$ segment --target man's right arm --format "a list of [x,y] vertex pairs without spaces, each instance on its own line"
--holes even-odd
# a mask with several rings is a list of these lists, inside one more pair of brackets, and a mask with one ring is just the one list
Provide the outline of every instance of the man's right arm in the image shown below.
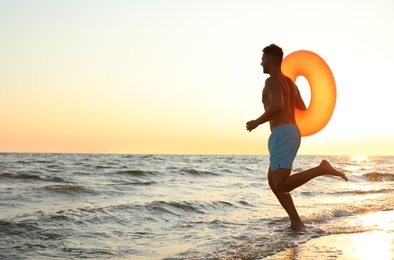
[[265,83],[264,91],[266,92],[268,103],[267,108],[266,106],[265,111],[258,119],[247,122],[246,127],[248,131],[251,131],[260,125],[265,123],[275,118],[284,108],[284,100],[282,91],[280,87],[280,82],[272,78],[268,78]]

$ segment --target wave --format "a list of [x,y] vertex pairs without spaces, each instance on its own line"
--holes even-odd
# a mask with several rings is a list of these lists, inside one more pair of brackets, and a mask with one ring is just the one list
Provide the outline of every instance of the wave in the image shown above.
[[[189,240],[199,246],[165,259],[261,259],[306,242],[313,238],[332,234],[353,233],[368,231],[371,227],[340,222],[343,216],[354,216],[372,211],[368,206],[339,207],[329,210],[323,210],[306,217],[302,216],[307,228],[304,232],[287,231],[288,218],[267,219],[253,218],[247,222],[231,219],[222,218],[218,214],[213,218],[201,215],[211,208],[219,210],[223,208],[231,208],[236,206],[226,201],[217,200],[208,202],[200,201],[154,201],[144,204],[134,204],[108,205],[104,207],[82,207],[51,212],[40,211],[25,217],[12,220],[0,220],[0,233],[10,241],[22,242],[26,245],[32,241],[47,246],[46,241],[50,241],[50,246],[55,245],[59,250],[58,254],[63,256],[64,245],[63,241],[71,238],[83,244],[80,239],[88,239],[94,242],[110,243],[120,238],[135,243],[140,238],[145,245],[151,239],[166,239],[165,235],[156,235],[154,226],[159,227],[158,218],[169,213],[178,216],[185,221],[174,220],[173,216],[165,218],[172,226],[168,229],[158,228],[162,232],[167,232],[176,238],[176,234],[182,234],[181,239],[190,239],[198,234],[201,239]],[[66,253],[70,256],[81,256],[80,253],[100,259],[100,254],[84,250],[76,252],[71,243],[66,245],[71,246]],[[200,214],[189,221],[185,214],[190,212]],[[108,246],[108,251],[117,256],[122,253]],[[133,229],[134,225],[129,224],[134,221],[143,227]],[[150,210],[149,214],[137,215],[144,209]],[[145,223],[153,220],[152,227]],[[330,222],[334,224],[328,225],[323,225]],[[197,231],[203,229],[203,234]],[[116,230],[109,231],[112,227]],[[139,246],[132,249],[138,250]],[[271,220],[269,225],[265,224]],[[215,235],[210,235],[211,231]],[[179,243],[174,239],[175,243]]]
[[38,223],[36,222],[31,222],[33,223],[26,221],[15,222],[11,220],[10,221],[6,220],[0,220],[0,228],[2,237],[13,236],[17,236],[23,234],[28,234],[32,232],[33,231],[41,230]]
[[2,173],[1,175],[0,173],[0,177],[4,178],[19,179],[37,180],[41,180],[41,177],[37,175],[31,174],[18,174],[6,173]]
[[187,168],[179,170],[180,175],[181,174],[183,174],[187,173],[185,174],[196,175],[212,175],[216,176],[220,174],[218,174],[213,172],[207,171],[198,170],[189,168]]
[[376,182],[389,182],[394,181],[394,174],[388,173],[370,172],[371,173],[363,174],[364,178],[365,176],[369,181]]
[[149,171],[137,170],[126,170],[122,171],[119,171],[115,173],[118,174],[123,175],[138,176],[138,177],[143,176],[152,175],[153,173]]
[[95,167],[95,168],[100,169],[111,169],[114,167],[110,165],[98,165],[96,166]]
[[[35,219],[37,216],[28,216],[29,218],[21,220],[0,220],[0,242],[10,246],[4,246],[0,253],[0,259],[25,259],[22,256],[30,255],[39,252],[38,256],[32,258],[53,258],[53,255],[63,259],[72,258],[112,258],[117,255],[110,249],[104,249],[99,246],[88,247],[79,245],[87,243],[94,238],[98,237],[101,239],[105,238],[105,233],[85,229],[81,223],[88,224],[75,219],[77,217],[71,218],[63,215],[57,216],[51,216],[43,213],[38,215],[39,219]],[[80,231],[84,240],[80,243],[68,243],[64,241],[72,236],[74,242],[80,238],[72,235]],[[57,253],[45,254],[49,247]],[[65,243],[67,243],[67,251],[64,250]]]
[[[209,171],[199,170],[191,168],[187,168],[179,169],[176,167],[170,167],[166,170],[168,170],[176,174],[184,175],[203,176],[217,176],[220,174]],[[141,177],[153,175],[157,175],[157,172],[148,171],[140,170],[122,170],[124,171],[119,171],[114,174],[127,175]]]
[[29,164],[32,162],[30,161],[19,160],[15,162],[18,164]]
[[42,177],[38,175],[34,174],[24,173],[15,174],[11,173],[2,173],[1,175],[0,173],[0,178],[18,179],[27,180],[37,180],[41,181],[58,182],[64,182],[66,181],[62,178],[58,177]]
[[138,185],[145,186],[157,184],[156,183],[155,181],[133,181],[135,182],[124,183],[124,185]]
[[[374,194],[379,195],[381,195],[390,194],[394,192],[394,187],[390,188],[387,188],[377,187],[374,189],[364,189],[361,187],[362,188],[349,190],[343,191],[337,191],[335,195],[340,196],[364,195]],[[315,192],[301,192],[299,193],[305,196],[309,196],[311,197],[315,195],[317,193]]]
[[[392,204],[388,205],[384,203],[380,205],[373,205],[369,204],[359,205],[348,205],[335,207],[331,209],[325,209],[318,212],[310,214],[306,216],[301,217],[305,223],[313,224],[316,223],[322,223],[330,221],[339,218],[363,215],[369,213],[394,210],[394,206]],[[330,233],[343,233],[342,226],[334,225],[335,229],[330,230]],[[358,232],[365,231],[363,230],[359,230]],[[356,233],[357,231],[352,230]]]
[[83,186],[71,183],[66,183],[64,184],[48,185],[42,188],[45,190],[51,192],[65,194],[71,195],[76,194],[81,194],[88,193],[90,194],[95,193],[94,191]]
[[53,163],[53,161],[47,160],[35,160],[31,162],[34,163],[43,163],[41,164]]
[[217,210],[222,211],[229,207],[233,207],[234,205],[228,202],[222,201],[203,202],[201,201],[178,201],[180,202],[172,201],[168,202],[164,201],[154,201],[146,205],[149,210],[159,212],[164,212],[176,215],[178,215],[182,212],[188,212],[202,214],[207,213],[211,214],[213,210]]
[[31,160],[28,159],[24,160],[17,160],[16,163],[19,164],[47,164],[55,162],[52,160],[39,159],[35,160],[33,159]]
[[394,188],[390,189],[386,189],[382,188],[384,189],[368,190],[356,190],[352,192],[350,193],[352,193],[360,195],[375,194],[387,194],[392,193],[394,192]]
[[179,210],[197,213],[204,213],[198,209],[198,208],[187,202],[171,202],[159,201],[155,201],[150,203],[146,206],[149,210],[156,212],[171,213],[169,214],[179,215]]
[[141,186],[145,186],[157,184],[157,182],[153,181],[142,181],[138,180],[132,181],[118,180],[120,181],[113,181],[116,183],[113,185],[124,186],[132,185]]

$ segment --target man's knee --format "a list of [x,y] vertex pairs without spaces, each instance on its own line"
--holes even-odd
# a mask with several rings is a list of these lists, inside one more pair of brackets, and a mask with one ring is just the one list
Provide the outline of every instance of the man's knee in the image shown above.
[[274,193],[276,193],[281,194],[279,193],[285,194],[290,192],[290,191],[285,185],[281,184],[276,184],[272,179],[270,180],[269,178],[268,182],[269,186]]
[[272,179],[272,184],[270,185],[274,185],[276,190],[281,193],[289,193],[291,190],[285,182],[288,177],[290,176],[291,170],[289,169],[283,169],[281,168],[272,173],[273,178]]
[[284,184],[282,183],[278,184],[275,184],[275,187],[278,192],[284,193],[288,193],[292,190]]

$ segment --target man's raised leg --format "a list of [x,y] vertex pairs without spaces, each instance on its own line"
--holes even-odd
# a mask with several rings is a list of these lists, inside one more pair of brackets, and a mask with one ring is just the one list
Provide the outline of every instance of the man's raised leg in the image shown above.
[[285,169],[277,169],[273,175],[275,186],[278,190],[285,193],[289,192],[315,178],[319,176],[328,175],[337,176],[343,178],[346,182],[348,179],[345,174],[333,168],[329,162],[323,159],[319,166],[312,168],[302,172],[297,173],[290,175],[291,170]]

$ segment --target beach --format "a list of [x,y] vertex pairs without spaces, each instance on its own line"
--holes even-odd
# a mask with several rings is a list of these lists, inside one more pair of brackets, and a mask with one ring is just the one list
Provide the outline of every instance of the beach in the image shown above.
[[297,156],[293,171],[298,172],[315,166],[325,159],[348,176],[349,182],[337,177],[325,176],[315,179],[291,193],[298,211],[307,228],[304,232],[289,231],[289,219],[268,186],[266,177],[269,164],[269,156],[191,155],[44,154],[19,154],[5,153],[0,155],[0,259],[51,259],[56,258],[79,259],[245,259],[393,259],[394,209],[394,157],[336,156]]
[[297,246],[287,249],[272,256],[267,257],[264,259],[329,259],[370,260],[374,259],[385,260],[390,260],[394,259],[394,211],[385,211],[383,212],[367,214],[365,218],[369,219],[369,224],[375,228],[371,231],[355,233],[334,234],[315,238],[303,244],[298,244]]

